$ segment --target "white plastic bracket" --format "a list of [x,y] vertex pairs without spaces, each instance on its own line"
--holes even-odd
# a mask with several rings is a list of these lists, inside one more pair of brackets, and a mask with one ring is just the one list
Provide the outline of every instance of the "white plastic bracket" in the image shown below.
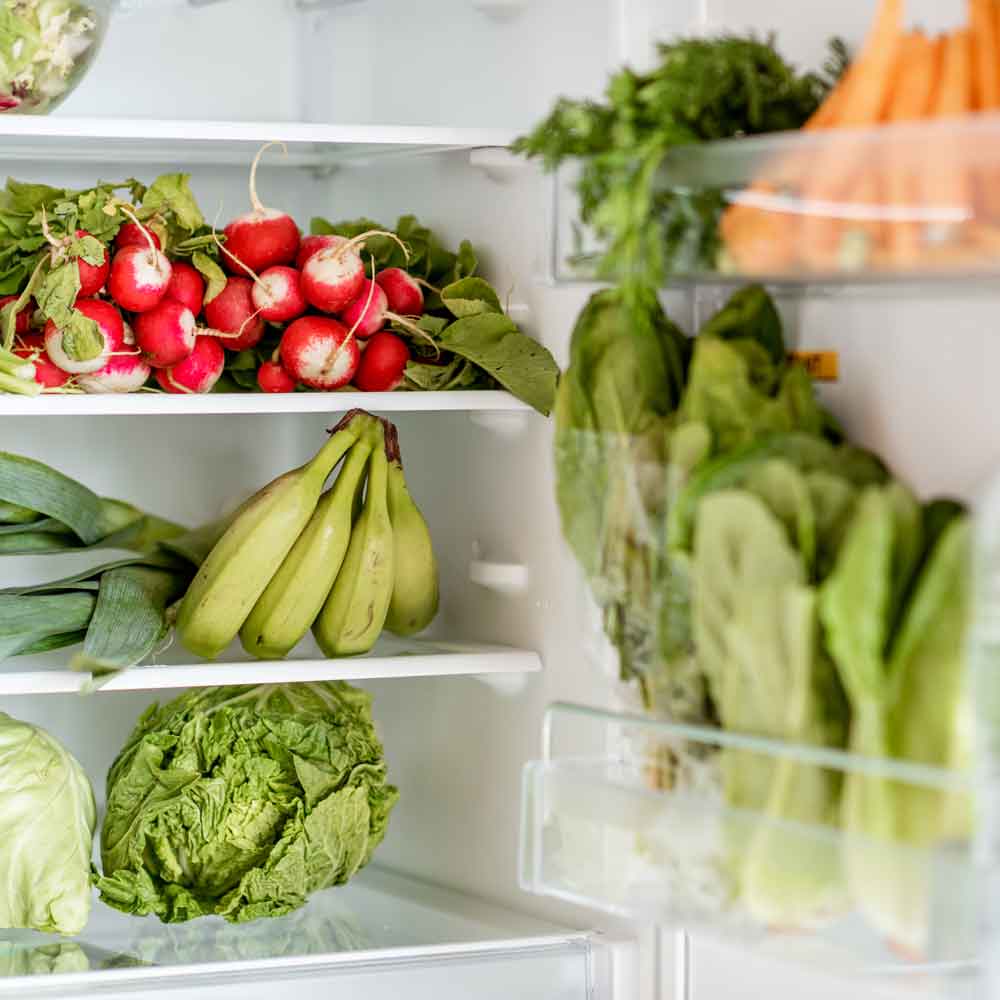
[[517,156],[504,147],[491,147],[472,148],[469,153],[469,162],[472,167],[480,170],[492,181],[499,184],[509,183],[516,174],[530,167],[529,162],[523,157]]
[[498,437],[508,439],[513,439],[522,435],[527,427],[530,414],[526,412],[515,411],[509,412],[499,411],[495,412],[481,411],[469,413],[469,419],[473,424],[486,430]]
[[473,555],[469,565],[469,581],[476,585],[504,595],[514,595],[524,593],[530,584],[530,571],[524,564],[492,561],[482,558],[479,543],[473,543]]

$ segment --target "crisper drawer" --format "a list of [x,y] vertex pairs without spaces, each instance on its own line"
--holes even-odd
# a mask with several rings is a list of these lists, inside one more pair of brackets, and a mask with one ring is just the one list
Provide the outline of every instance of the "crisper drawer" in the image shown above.
[[570,931],[384,870],[372,868],[344,887],[316,894],[304,908],[284,917],[233,926],[213,917],[186,924],[164,925],[154,918],[137,919],[96,904],[85,932],[74,940],[26,931],[4,931],[0,943],[0,997],[72,999],[90,997],[136,1000],[149,995],[217,1000],[271,1000],[279,989],[294,990],[297,1000],[363,996],[367,1000],[459,997],[576,1000],[602,995],[596,981],[600,950],[589,935]]

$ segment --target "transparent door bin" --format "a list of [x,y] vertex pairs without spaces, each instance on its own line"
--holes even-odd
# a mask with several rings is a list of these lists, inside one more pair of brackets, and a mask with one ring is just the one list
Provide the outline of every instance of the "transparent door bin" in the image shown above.
[[[986,877],[974,858],[971,836],[958,834],[928,843],[898,832],[848,832],[843,824],[844,793],[874,796],[901,809],[952,810],[956,832],[965,826],[973,796],[969,774],[738,735],[557,703],[547,713],[544,758],[527,764],[524,774],[520,881],[526,890],[653,924],[736,939],[762,953],[821,964],[832,972],[868,974],[873,970],[944,972],[959,979],[977,976]],[[808,805],[822,795],[827,811]]]
[[[671,235],[667,257],[671,279],[740,281],[746,277],[774,284],[845,284],[893,281],[979,279],[1000,275],[1000,199],[996,194],[1000,172],[1000,115],[983,113],[959,118],[858,130],[842,129],[745,137],[677,148],[667,154],[658,176],[653,218]],[[560,171],[554,181],[551,269],[555,282],[594,280],[598,273],[604,243],[581,219],[576,191],[579,167]]]

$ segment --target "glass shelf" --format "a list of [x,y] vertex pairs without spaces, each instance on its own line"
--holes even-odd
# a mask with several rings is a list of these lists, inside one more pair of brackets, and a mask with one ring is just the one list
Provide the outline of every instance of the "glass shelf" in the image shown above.
[[967,837],[927,843],[844,832],[835,813],[827,823],[802,821],[784,810],[733,805],[740,777],[793,781],[800,791],[811,784],[852,782],[910,796],[934,796],[941,808],[968,809],[974,794],[969,774],[813,747],[788,744],[711,729],[558,704],[546,714],[544,759],[528,763],[524,773],[520,879],[525,890],[652,924],[671,926],[739,942],[764,954],[806,962],[839,974],[900,976],[918,971],[923,977],[943,976],[957,986],[979,976],[980,936],[988,881]]
[[34,397],[0,394],[0,416],[119,416],[252,414],[257,413],[338,413],[357,408],[387,413],[424,412],[531,413],[532,408],[505,391],[495,390],[453,391],[335,392],[254,393],[250,392],[193,394],[182,395],[148,392],[116,394],[44,394]]
[[[658,176],[656,197],[658,219],[676,225],[683,216],[684,235],[674,261],[672,280],[699,282],[757,280],[774,285],[844,285],[898,282],[982,281],[1000,275],[1000,197],[995,194],[1000,176],[1000,114],[986,113],[953,119],[859,130],[846,129],[754,136],[677,148],[668,152]],[[581,221],[575,187],[578,170],[564,170],[555,177],[550,276],[557,282],[594,281],[603,247],[601,240]]]
[[0,997],[135,997],[150,989],[171,997],[244,997],[269,981],[280,980],[286,990],[292,976],[299,996],[363,995],[369,1000],[403,996],[431,999],[447,986],[451,994],[493,998],[515,996],[540,1000],[583,1000],[590,995],[594,945],[588,935],[567,930],[372,866],[345,886],[315,894],[305,907],[284,917],[235,926],[213,917],[177,925],[124,915],[95,900],[87,930],[72,940],[25,930],[0,931]]
[[[198,661],[176,643],[156,657],[156,662],[127,669],[103,680],[99,691],[155,690],[211,686],[223,684],[256,684],[340,680],[360,680],[403,677],[514,675],[541,670],[540,656],[533,651],[483,643],[412,638],[402,639],[383,634],[372,652],[361,656],[326,659],[308,635],[285,660],[250,660],[237,641],[214,662]],[[74,651],[70,650],[13,658],[0,665],[0,695],[49,694],[73,693],[89,689],[93,679],[90,673],[66,669],[65,665]]]
[[286,143],[288,157],[275,156],[268,166],[324,167],[381,157],[419,155],[509,145],[515,133],[502,129],[404,125],[334,124],[265,121],[257,122],[20,116],[0,116],[0,163],[15,161],[50,161],[116,163],[234,164],[245,167],[262,144],[273,141]]

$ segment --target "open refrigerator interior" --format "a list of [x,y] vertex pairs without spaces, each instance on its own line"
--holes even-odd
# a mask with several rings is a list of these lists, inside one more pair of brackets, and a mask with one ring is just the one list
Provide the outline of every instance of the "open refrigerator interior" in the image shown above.
[[[0,674],[5,712],[48,729],[80,760],[104,809],[104,775],[145,707],[196,686],[343,679],[369,690],[392,781],[402,792],[373,866],[288,916],[231,927],[215,917],[173,927],[95,905],[86,931],[75,939],[6,931],[0,996],[143,995],[151,988],[170,995],[245,996],[293,983],[305,995],[591,997],[759,996],[765,990],[870,990],[872,995],[986,995],[983,939],[995,867],[987,838],[906,855],[868,845],[871,867],[906,864],[932,889],[917,901],[921,961],[904,960],[854,916],[811,935],[723,916],[728,844],[770,835],[789,856],[837,855],[843,844],[827,827],[772,828],[725,806],[702,765],[716,751],[773,766],[789,749],[644,718],[633,686],[624,689],[575,560],[563,542],[555,496],[552,423],[503,391],[439,393],[245,395],[0,398],[4,448],[41,460],[93,488],[184,524],[202,524],[311,455],[342,411],[360,405],[397,424],[410,488],[428,520],[441,572],[442,608],[430,631],[416,640],[383,640],[367,657],[327,661],[306,642],[286,661],[254,662],[235,647],[209,666],[175,645],[81,699],[85,679],[57,652],[15,659]],[[258,170],[260,193],[307,228],[311,216],[393,221],[411,212],[454,245],[469,238],[509,314],[565,367],[573,323],[595,285],[593,236],[578,224],[565,172],[550,178],[503,148],[539,121],[560,94],[597,97],[614,67],[652,65],[655,39],[728,30],[775,31],[781,53],[806,67],[819,65],[828,36],[859,44],[872,13],[867,1],[815,6],[795,19],[772,0],[587,0],[441,0],[428,9],[402,0],[126,1],[117,8],[89,74],[51,117],[0,116],[0,158],[9,176],[73,188],[103,177],[186,171],[207,218],[226,219],[245,209],[247,166],[263,142],[285,142]],[[831,270],[771,274],[789,348],[837,355],[839,375],[818,390],[854,442],[877,453],[919,494],[982,501],[1000,456],[991,260],[986,250],[967,267],[878,276],[848,257]],[[748,155],[719,145],[674,166],[678,182],[749,188],[769,164],[790,189],[802,178],[780,173],[797,154],[766,138]],[[950,133],[936,125],[897,139],[877,156],[915,170],[928,143],[953,142],[977,169],[1000,168],[993,119]],[[700,273],[662,297],[670,317],[692,334],[714,313],[740,276]],[[989,775],[900,768],[872,777],[988,804]],[[26,585],[91,565],[92,553],[5,559],[4,587]],[[855,761],[792,749],[792,761],[820,781],[842,780]],[[943,30],[962,12],[927,3],[912,16]],[[980,501],[983,552],[995,506]],[[989,722],[988,687],[977,708]]]

